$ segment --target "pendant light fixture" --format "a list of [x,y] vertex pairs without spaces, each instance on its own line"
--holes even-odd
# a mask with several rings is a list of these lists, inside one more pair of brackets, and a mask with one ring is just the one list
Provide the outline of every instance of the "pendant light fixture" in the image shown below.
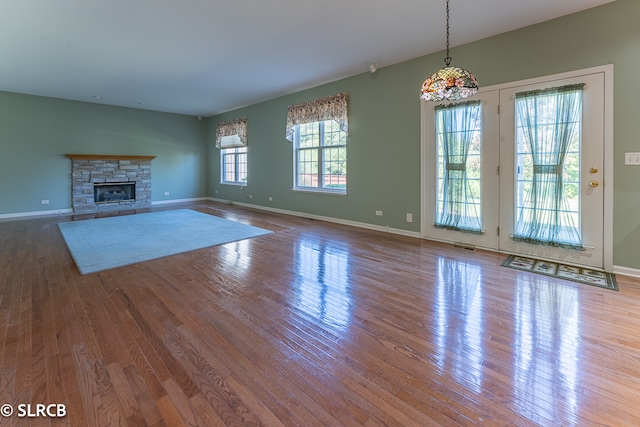
[[441,101],[443,100],[454,101],[466,98],[475,94],[478,90],[478,85],[475,76],[467,70],[457,67],[450,66],[451,60],[449,53],[449,0],[446,0],[446,56],[444,60],[446,66],[432,74],[423,82],[420,98],[427,101]]

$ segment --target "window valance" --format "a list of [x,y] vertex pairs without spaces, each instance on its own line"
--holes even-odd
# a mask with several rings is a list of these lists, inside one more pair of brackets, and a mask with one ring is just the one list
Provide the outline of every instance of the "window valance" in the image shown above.
[[216,130],[216,147],[220,149],[246,146],[248,138],[247,139],[248,117],[244,117],[235,120],[218,123]]
[[348,118],[347,109],[349,93],[345,92],[339,94],[306,102],[302,104],[292,105],[288,107],[286,130],[286,139],[293,142],[294,127],[299,124],[323,121],[328,120],[334,120],[339,124],[340,130],[348,133]]

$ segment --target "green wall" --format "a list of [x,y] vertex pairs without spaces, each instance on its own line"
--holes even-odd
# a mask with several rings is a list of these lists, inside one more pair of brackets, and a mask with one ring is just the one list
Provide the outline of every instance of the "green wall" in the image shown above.
[[[200,122],[194,117],[0,92],[0,216],[71,208],[70,185],[71,162],[65,153],[157,155],[152,164],[154,202],[203,197],[210,197],[418,232],[420,228],[420,119],[419,88],[426,75],[441,67],[444,54],[440,52],[325,85],[219,115]],[[640,0],[620,0],[600,7],[452,49],[453,63],[472,70],[482,86],[486,86],[606,64],[614,64],[614,265],[640,270],[640,184],[640,167],[624,166],[624,152],[640,151],[640,135],[637,129],[640,65]],[[317,195],[292,191],[292,147],[284,138],[287,106],[343,91],[350,92],[350,130],[348,150],[348,196]],[[249,186],[244,188],[219,184],[219,151],[212,146],[217,122],[249,116]],[[405,223],[405,213],[414,213],[414,223]],[[50,199],[50,205],[40,205],[42,199]],[[383,217],[375,216],[376,209],[384,212]]]
[[[219,184],[219,150],[211,149],[210,196],[225,199],[361,222],[405,228],[404,212],[412,212],[416,217],[419,211],[420,165],[419,153],[420,149],[419,130],[419,107],[416,88],[409,85],[396,87],[395,82],[409,78],[405,69],[399,66],[382,69],[375,73],[358,76],[219,116],[210,121],[212,140],[217,122],[232,119],[245,115],[249,117],[249,169],[248,186],[243,190],[236,186]],[[292,145],[284,138],[286,115],[288,105],[341,92],[350,91],[349,111],[348,168],[348,196],[292,192]],[[375,210],[383,210],[384,217],[375,217]],[[414,231],[419,230],[419,224],[413,223]]]
[[[207,162],[206,125],[194,117],[99,105],[95,104],[0,92],[0,215],[71,209],[71,160],[64,154],[117,154],[158,156],[152,162],[152,201],[205,197],[207,192]],[[50,205],[41,205],[43,199],[50,200]],[[170,196],[163,196],[166,190]]]
[[[374,74],[368,73],[212,117],[208,121],[210,169],[208,186],[210,197],[384,226],[416,232],[420,230],[420,106],[418,96],[420,85],[426,76],[443,65],[443,52],[399,64],[381,68]],[[623,166],[624,152],[640,150],[640,137],[636,123],[640,110],[636,105],[640,95],[640,0],[619,0],[603,6],[452,49],[453,64],[462,66],[474,72],[481,86],[487,86],[607,64],[614,64],[614,265],[640,269],[640,201],[640,167]],[[284,138],[287,106],[345,91],[350,92],[348,154],[348,196],[317,195],[292,191],[292,147]],[[213,147],[216,123],[242,117],[249,117],[249,185],[244,189],[219,183],[219,151]],[[414,214],[414,223],[406,223],[404,215],[409,212]],[[375,209],[384,211],[383,217],[375,216]]]

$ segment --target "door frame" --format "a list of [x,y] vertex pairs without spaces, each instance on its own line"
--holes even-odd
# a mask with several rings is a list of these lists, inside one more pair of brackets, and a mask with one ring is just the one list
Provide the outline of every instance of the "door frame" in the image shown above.
[[[603,261],[604,271],[613,272],[613,191],[614,119],[613,115],[614,97],[613,93],[614,87],[614,69],[613,64],[599,66],[505,83],[481,88],[481,91],[497,91],[520,85],[527,85],[543,83],[549,80],[558,80],[572,77],[583,74],[604,73],[604,142],[603,161],[604,169],[602,185],[603,189]],[[427,236],[427,209],[435,209],[432,200],[427,200],[426,193],[427,178],[429,163],[426,158],[429,138],[434,138],[427,131],[433,127],[426,124],[426,110],[429,106],[428,101],[421,101],[421,186],[421,237],[425,239],[433,239]],[[498,148],[500,141],[495,141]],[[498,113],[495,120],[499,120]],[[495,190],[499,192],[499,187]],[[451,243],[455,241],[446,241]]]

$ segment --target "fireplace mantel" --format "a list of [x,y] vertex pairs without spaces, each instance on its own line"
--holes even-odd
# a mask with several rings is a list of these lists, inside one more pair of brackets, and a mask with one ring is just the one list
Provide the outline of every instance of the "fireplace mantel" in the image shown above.
[[89,154],[66,154],[66,156],[73,160],[146,160],[151,161],[157,156],[150,156],[128,155],[111,155]]

